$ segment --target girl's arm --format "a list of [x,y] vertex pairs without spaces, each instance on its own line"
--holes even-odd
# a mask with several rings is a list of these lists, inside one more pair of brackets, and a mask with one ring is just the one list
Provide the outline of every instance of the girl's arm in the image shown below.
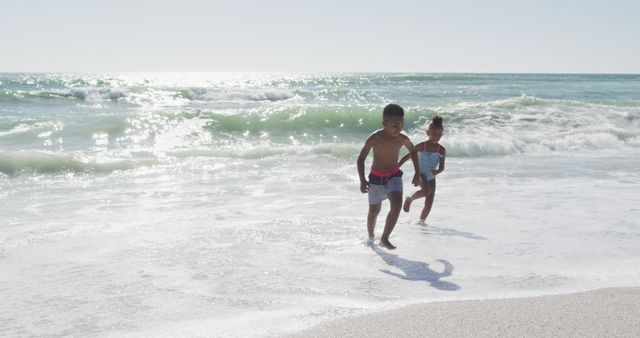
[[[402,157],[398,164],[400,166],[410,159],[411,159],[412,152],[410,152],[403,157]],[[422,149],[424,141],[414,146],[414,148],[413,152],[417,154],[418,149]]]
[[399,167],[401,167],[409,158],[410,160],[411,154],[412,153],[409,153],[407,154],[401,158],[398,164]]
[[419,186],[420,184],[419,166],[417,152],[415,147],[411,142],[408,137],[405,137],[404,144],[404,145],[410,153],[406,156],[410,156],[411,159],[414,167],[414,177],[412,181],[413,186]]

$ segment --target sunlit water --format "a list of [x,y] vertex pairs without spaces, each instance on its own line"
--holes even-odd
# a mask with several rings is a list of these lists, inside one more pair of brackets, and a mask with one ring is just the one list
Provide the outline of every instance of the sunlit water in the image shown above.
[[[550,75],[319,74],[193,74],[0,74],[0,297],[0,332],[6,336],[260,336],[285,334],[334,317],[421,302],[551,294],[607,287],[640,285],[640,173],[640,76]],[[416,201],[409,214],[402,213],[391,239],[398,249],[391,252],[366,243],[366,195],[361,194],[354,161],[367,135],[380,126],[382,106],[393,101],[406,108],[405,131],[416,143],[423,140],[426,124],[436,112],[445,118],[446,171],[438,177],[437,198],[426,228],[416,224],[421,204]],[[405,193],[413,191],[410,165],[405,169]],[[376,232],[379,237],[388,207],[385,203]]]

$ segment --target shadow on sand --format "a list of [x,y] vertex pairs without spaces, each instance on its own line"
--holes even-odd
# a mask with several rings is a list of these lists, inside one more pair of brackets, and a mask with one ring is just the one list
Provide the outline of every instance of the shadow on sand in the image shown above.
[[439,236],[454,236],[477,240],[487,240],[487,238],[468,232],[459,231],[454,229],[448,228],[441,228],[433,226],[426,226],[422,228],[422,233],[429,234]]
[[438,261],[444,265],[444,270],[441,272],[437,272],[429,268],[429,264],[424,262],[414,261],[402,258],[395,254],[390,254],[383,249],[375,245],[371,244],[370,246],[374,252],[380,256],[387,264],[401,270],[404,274],[394,272],[383,269],[379,270],[386,274],[406,280],[415,281],[425,281],[429,283],[431,287],[445,291],[455,291],[460,289],[459,285],[446,281],[442,281],[441,279],[452,275],[454,267],[448,261],[440,259]]

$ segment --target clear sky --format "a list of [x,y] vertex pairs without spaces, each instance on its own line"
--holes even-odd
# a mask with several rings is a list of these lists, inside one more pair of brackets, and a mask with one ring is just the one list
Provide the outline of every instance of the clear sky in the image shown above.
[[378,71],[401,72],[517,72],[640,73],[640,1],[634,0],[554,0],[439,0],[297,0],[210,0],[115,0],[103,1],[81,0],[0,0],[0,71],[242,71],[343,72]]

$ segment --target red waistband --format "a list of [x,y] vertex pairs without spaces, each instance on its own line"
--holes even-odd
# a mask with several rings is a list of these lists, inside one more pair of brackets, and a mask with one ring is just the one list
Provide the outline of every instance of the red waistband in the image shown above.
[[371,169],[371,173],[379,177],[388,177],[396,174],[400,172],[400,167],[395,167],[395,168],[388,170],[379,170],[372,168]]

